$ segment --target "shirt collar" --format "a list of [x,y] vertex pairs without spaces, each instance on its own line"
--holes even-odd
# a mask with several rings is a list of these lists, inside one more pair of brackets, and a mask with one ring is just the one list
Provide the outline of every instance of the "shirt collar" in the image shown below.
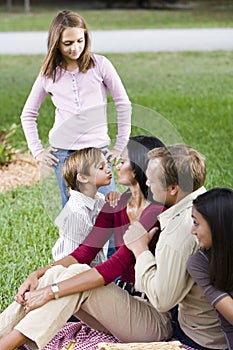
[[206,192],[206,188],[202,187],[197,190],[184,197],[184,198],[174,205],[159,215],[158,218],[160,222],[161,230],[164,229],[164,228],[171,219],[178,215],[183,211],[192,207],[193,201],[196,197],[205,192]]
[[78,191],[72,190],[70,190],[70,197],[76,201],[77,201],[84,206],[91,210],[93,210],[96,202],[98,199],[103,198],[103,197],[104,196],[97,192],[94,198],[89,197],[85,195]]

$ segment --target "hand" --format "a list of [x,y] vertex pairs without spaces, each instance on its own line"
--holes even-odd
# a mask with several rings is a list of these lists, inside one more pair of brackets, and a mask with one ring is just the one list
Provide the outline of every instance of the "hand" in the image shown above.
[[25,293],[29,291],[33,291],[37,289],[39,279],[37,276],[36,270],[35,272],[32,272],[22,284],[18,289],[18,293],[15,295],[14,300],[20,304],[23,305],[25,305]]
[[120,159],[121,155],[121,151],[119,150],[114,149],[110,150],[107,149],[107,152],[105,156],[108,163],[111,163],[112,166],[115,166],[116,165],[118,160]]
[[140,222],[134,222],[134,223],[130,225],[128,229],[125,233],[123,237],[125,244],[129,250],[131,250],[134,254],[136,259],[142,252],[149,250],[149,243],[151,240],[153,236],[158,229],[157,227],[153,228],[148,232],[146,230]]
[[121,197],[121,193],[114,191],[112,191],[108,193],[105,198],[105,201],[108,202],[111,207],[115,208],[117,205]]
[[57,149],[54,148],[50,146],[51,147],[49,147],[45,149],[36,156],[36,160],[37,160],[43,164],[50,167],[58,165],[59,159],[55,157],[52,153],[53,151],[54,153]]
[[47,303],[49,301],[55,298],[51,290],[50,286],[48,286],[46,287],[29,292],[26,292],[25,295],[24,300],[25,298],[25,304],[24,308],[25,314],[29,313],[32,310],[40,307]]

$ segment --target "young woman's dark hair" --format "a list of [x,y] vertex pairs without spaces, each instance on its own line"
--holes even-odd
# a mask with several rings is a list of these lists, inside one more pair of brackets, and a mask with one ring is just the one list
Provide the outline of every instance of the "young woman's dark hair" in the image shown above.
[[130,138],[127,145],[128,154],[131,166],[135,174],[135,178],[139,184],[142,192],[147,199],[152,200],[152,195],[146,184],[147,179],[145,174],[148,162],[147,153],[152,149],[165,146],[162,141],[155,137],[147,135],[141,135],[137,136],[131,137]]
[[233,292],[233,190],[228,188],[214,188],[197,197],[193,202],[195,208],[203,217],[207,222],[211,231],[212,237],[212,246],[210,250],[210,263],[209,267],[210,281],[217,288],[229,292]]

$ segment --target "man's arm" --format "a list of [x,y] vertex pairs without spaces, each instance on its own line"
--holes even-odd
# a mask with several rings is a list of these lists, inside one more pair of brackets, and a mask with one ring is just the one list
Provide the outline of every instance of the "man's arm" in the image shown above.
[[[146,293],[150,301],[154,306],[157,309],[162,312],[168,311],[185,297],[194,283],[188,274],[186,268],[186,256],[192,255],[194,248],[194,244],[193,237],[189,236],[181,243],[174,246],[172,242],[174,238],[173,235],[163,237],[163,231],[160,235],[160,237],[156,247],[155,256],[149,251],[148,246],[149,241],[152,235],[152,232],[146,233],[141,227],[141,235],[138,232],[138,223],[130,226],[129,232],[131,237],[139,235],[140,237],[136,240],[130,242],[126,239],[129,237],[127,232],[124,237],[125,242],[128,248],[134,252],[136,260],[135,271],[135,284],[137,289]],[[178,237],[177,240],[182,240],[182,237]],[[133,230],[135,230],[135,234],[134,236]]]

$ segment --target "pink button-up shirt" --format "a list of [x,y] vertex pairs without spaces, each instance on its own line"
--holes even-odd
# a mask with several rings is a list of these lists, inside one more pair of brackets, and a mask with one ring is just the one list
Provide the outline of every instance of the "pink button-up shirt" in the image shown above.
[[[57,148],[74,150],[89,147],[103,147],[110,144],[110,139],[108,133],[108,123],[117,124],[113,116],[114,112],[111,103],[107,104],[107,92],[109,91],[114,102],[117,113],[117,120],[118,132],[114,148],[122,150],[127,143],[130,134],[131,126],[131,104],[124,87],[118,74],[110,61],[104,56],[92,54],[96,66],[91,68],[85,73],[79,72],[78,68],[71,72],[58,68],[58,72],[57,77],[55,82],[50,78],[44,76],[38,75],[26,102],[21,115],[22,124],[29,148],[34,156],[37,156],[44,148],[39,138],[36,119],[38,118],[40,106],[48,94],[49,94],[55,107],[55,118],[53,126],[49,133],[49,141],[52,146]],[[61,75],[59,75],[59,70],[61,70]],[[48,115],[49,118],[53,117]]]

